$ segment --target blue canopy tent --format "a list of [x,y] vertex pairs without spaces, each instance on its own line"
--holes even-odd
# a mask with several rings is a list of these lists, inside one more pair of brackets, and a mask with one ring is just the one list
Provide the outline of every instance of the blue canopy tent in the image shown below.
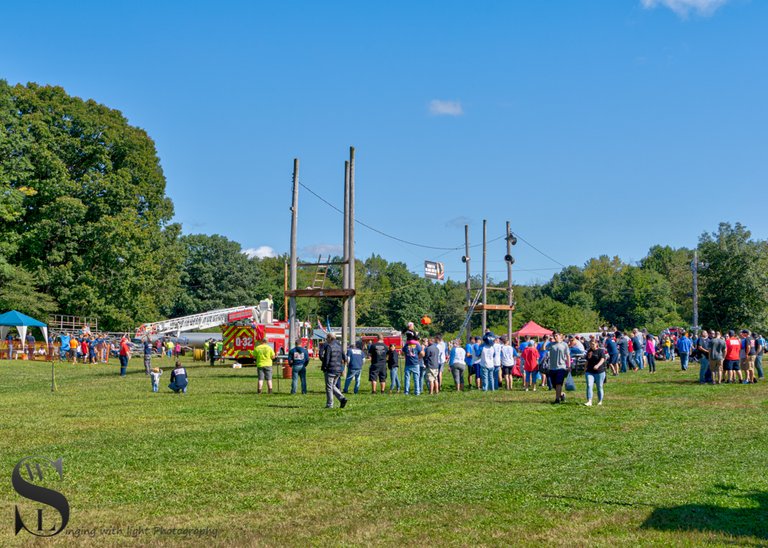
[[19,333],[24,348],[26,344],[26,339],[27,329],[31,327],[38,327],[42,332],[45,342],[48,343],[48,335],[47,324],[14,310],[13,310],[0,315],[0,340],[4,340],[8,332],[10,327],[16,327]]

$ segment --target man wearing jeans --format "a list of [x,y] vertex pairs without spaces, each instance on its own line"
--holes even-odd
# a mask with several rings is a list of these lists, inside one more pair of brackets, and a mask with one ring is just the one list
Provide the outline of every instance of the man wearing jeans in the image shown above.
[[633,331],[632,343],[633,345],[633,351],[636,369],[643,369],[644,367],[643,363],[645,343],[642,333],[640,333],[636,327]]
[[327,397],[326,408],[333,408],[334,395],[339,400],[341,409],[345,407],[348,401],[341,392],[336,384],[342,373],[344,366],[344,355],[341,347],[333,333],[328,333],[325,344],[321,352],[321,360],[322,364],[321,368],[325,375],[326,395]]
[[703,329],[697,341],[696,349],[700,362],[699,383],[704,385],[707,381],[709,375],[711,383],[711,375],[709,371],[709,360],[711,345],[711,341],[708,336],[708,332]]
[[353,379],[355,380],[354,389],[354,393],[357,394],[359,390],[364,357],[363,351],[357,346],[350,346],[347,351],[347,359],[348,369],[343,392],[348,393],[349,386]]
[[410,392],[410,385],[411,379],[413,379],[414,389],[414,395],[418,396],[421,392],[420,373],[420,366],[419,359],[424,357],[424,353],[422,347],[416,340],[409,340],[403,349],[405,364],[405,370],[404,392],[407,396]]
[[680,338],[677,343],[677,348],[680,359],[681,365],[681,370],[686,371],[688,367],[688,363],[690,354],[693,344],[691,340],[688,336],[687,332]]
[[494,380],[495,364],[495,356],[496,352],[494,348],[496,337],[491,332],[487,332],[482,339],[483,344],[479,348],[478,352],[480,361],[480,369],[482,380],[482,391],[494,391],[496,388]]
[[119,352],[120,372],[120,376],[124,378],[126,376],[126,372],[129,360],[131,355],[130,348],[128,341],[127,335],[124,335],[121,339],[120,343]]
[[292,375],[291,394],[295,394],[297,391],[299,378],[301,380],[302,395],[307,393],[306,374],[306,368],[309,362],[309,353],[302,345],[300,339],[297,339],[295,347],[289,351],[288,358],[288,362],[292,369]]

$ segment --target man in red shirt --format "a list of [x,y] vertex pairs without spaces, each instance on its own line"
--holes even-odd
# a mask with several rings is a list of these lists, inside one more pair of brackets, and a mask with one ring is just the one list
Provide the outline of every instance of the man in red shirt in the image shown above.
[[735,373],[738,373],[738,379],[740,383],[742,380],[742,375],[739,364],[740,359],[741,341],[735,334],[733,330],[728,331],[728,337],[726,340],[726,350],[725,355],[724,368],[727,373],[728,377],[726,381],[731,383],[735,382]]
[[119,351],[120,371],[120,376],[125,378],[128,362],[131,356],[130,348],[128,340],[127,335],[125,335],[121,338]]

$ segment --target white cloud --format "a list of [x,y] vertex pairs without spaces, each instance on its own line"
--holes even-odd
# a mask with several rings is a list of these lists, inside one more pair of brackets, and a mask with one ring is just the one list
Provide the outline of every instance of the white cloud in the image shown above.
[[702,16],[707,16],[711,15],[719,8],[731,0],[641,0],[643,7],[647,9],[652,9],[658,6],[663,6],[669,8],[681,17],[687,17],[689,13],[694,12]]
[[442,100],[434,99],[429,104],[429,113],[436,116],[460,116],[464,114],[462,106],[459,101]]
[[304,247],[300,250],[299,254],[303,256],[312,256],[313,258],[319,255],[326,257],[329,255],[332,256],[341,256],[343,253],[343,246],[336,244],[327,244],[323,243],[321,244],[315,244]]
[[277,257],[277,254],[273,248],[269,246],[262,246],[255,248],[249,248],[242,251],[249,259],[256,258],[262,259],[265,258],[272,258]]

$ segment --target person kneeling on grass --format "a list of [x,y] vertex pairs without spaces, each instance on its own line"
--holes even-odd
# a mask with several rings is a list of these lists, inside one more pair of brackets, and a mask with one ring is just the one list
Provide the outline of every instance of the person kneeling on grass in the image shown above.
[[259,345],[255,348],[254,353],[256,364],[258,371],[258,385],[257,392],[261,395],[264,381],[267,380],[268,393],[272,394],[272,368],[275,355],[274,349],[265,340],[261,340]]
[[153,392],[158,392],[159,386],[159,379],[162,374],[162,370],[156,367],[151,370],[150,374],[152,389]]
[[171,374],[170,383],[168,387],[176,393],[186,393],[187,391],[188,381],[186,369],[182,366],[180,361],[177,360]]

